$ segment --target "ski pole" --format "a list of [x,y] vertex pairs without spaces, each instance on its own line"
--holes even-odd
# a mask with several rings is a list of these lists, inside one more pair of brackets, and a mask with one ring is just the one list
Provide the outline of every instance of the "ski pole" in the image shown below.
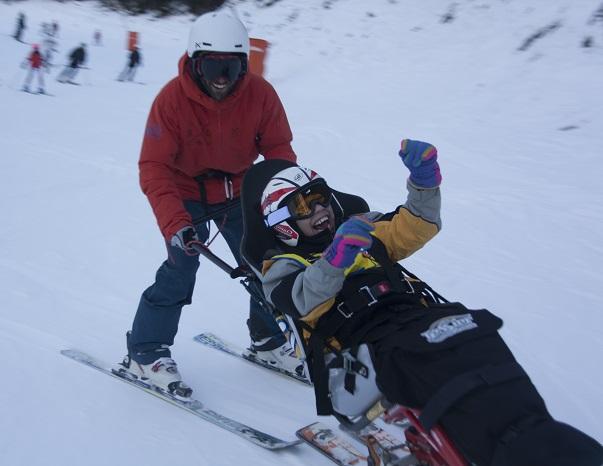
[[217,217],[230,211],[239,206],[240,206],[240,199],[235,200],[230,202],[225,205],[219,209],[209,214],[193,219],[193,224],[197,224],[213,220]]
[[[239,265],[235,268],[231,266],[226,262],[216,255],[206,245],[193,244],[192,248],[201,255],[217,266],[232,278],[242,278],[240,282],[251,296],[268,312],[274,315],[276,310],[266,300],[258,278],[252,270],[247,267]],[[209,214],[197,218],[193,220],[194,224],[205,222],[212,220],[219,216],[228,212],[240,205],[240,199],[235,199],[224,206]]]
[[209,260],[216,265],[221,269],[231,276],[231,278],[237,278],[232,276],[235,269],[226,262],[211,252],[207,246],[197,244],[193,244],[191,247],[197,252]]
[[240,282],[251,296],[266,310],[270,313],[274,314],[274,309],[266,300],[263,291],[260,286],[258,277],[250,270],[242,266],[234,268],[210,251],[209,247],[202,245],[194,244],[190,247],[201,255],[209,260],[227,273],[232,279],[244,277]]

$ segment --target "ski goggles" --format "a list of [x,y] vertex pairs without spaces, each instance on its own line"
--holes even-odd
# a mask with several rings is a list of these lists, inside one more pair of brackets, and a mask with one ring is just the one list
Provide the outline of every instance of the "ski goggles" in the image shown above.
[[200,76],[210,81],[215,81],[222,77],[227,79],[229,82],[233,82],[244,72],[243,60],[242,56],[234,54],[204,54],[193,59],[193,64],[195,72]]
[[296,220],[300,220],[311,217],[317,204],[319,204],[324,207],[328,207],[332,200],[333,195],[332,191],[324,181],[320,180],[316,180],[311,182],[288,195],[281,203],[285,203],[281,207],[265,216],[264,221],[267,227],[271,227],[289,219]]

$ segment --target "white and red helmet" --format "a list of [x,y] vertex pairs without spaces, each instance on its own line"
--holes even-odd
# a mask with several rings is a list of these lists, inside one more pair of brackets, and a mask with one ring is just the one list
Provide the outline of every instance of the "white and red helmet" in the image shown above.
[[272,228],[278,239],[290,246],[296,247],[300,238],[300,233],[296,228],[295,223],[288,221],[291,217],[290,213],[285,207],[285,200],[291,195],[302,188],[309,183],[319,181],[325,180],[312,170],[304,167],[294,166],[285,169],[279,172],[270,179],[263,191],[261,199],[260,207],[266,226]]

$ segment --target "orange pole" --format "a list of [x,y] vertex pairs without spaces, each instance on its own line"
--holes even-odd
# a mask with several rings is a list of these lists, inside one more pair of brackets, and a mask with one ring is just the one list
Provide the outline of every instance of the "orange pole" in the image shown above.
[[262,39],[254,38],[250,38],[250,46],[249,67],[249,71],[253,73],[258,75],[263,76],[264,72],[264,67],[266,59],[267,50],[269,46],[268,41]]

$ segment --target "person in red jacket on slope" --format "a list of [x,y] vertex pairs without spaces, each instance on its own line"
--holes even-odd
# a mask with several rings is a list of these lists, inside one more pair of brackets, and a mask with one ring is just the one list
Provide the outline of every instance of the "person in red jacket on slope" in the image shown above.
[[23,85],[22,90],[26,92],[30,92],[30,85],[34,75],[37,75],[38,83],[38,93],[45,93],[44,87],[43,70],[43,66],[45,66],[45,62],[40,52],[38,44],[33,44],[31,52],[25,61],[22,66],[29,68]]
[[[201,15],[192,25],[186,54],[179,60],[179,74],[160,91],[152,105],[146,126],[139,163],[140,184],[150,203],[167,246],[167,258],[157,271],[155,283],[143,292],[131,329],[127,334],[128,353],[121,365],[123,370],[176,397],[189,398],[193,391],[182,379],[170,352],[177,330],[182,307],[191,302],[199,260],[193,246],[205,242],[209,236],[209,223],[195,220],[217,212],[214,222],[225,239],[236,260],[240,263],[240,245],[242,234],[242,216],[239,199],[242,178],[260,154],[266,159],[297,160],[291,145],[292,135],[283,105],[273,87],[261,77],[248,72],[249,38],[245,26],[231,11],[223,9]],[[252,342],[251,348],[261,360],[294,371],[301,365],[274,318],[261,308],[258,302],[251,299],[248,325]]]

